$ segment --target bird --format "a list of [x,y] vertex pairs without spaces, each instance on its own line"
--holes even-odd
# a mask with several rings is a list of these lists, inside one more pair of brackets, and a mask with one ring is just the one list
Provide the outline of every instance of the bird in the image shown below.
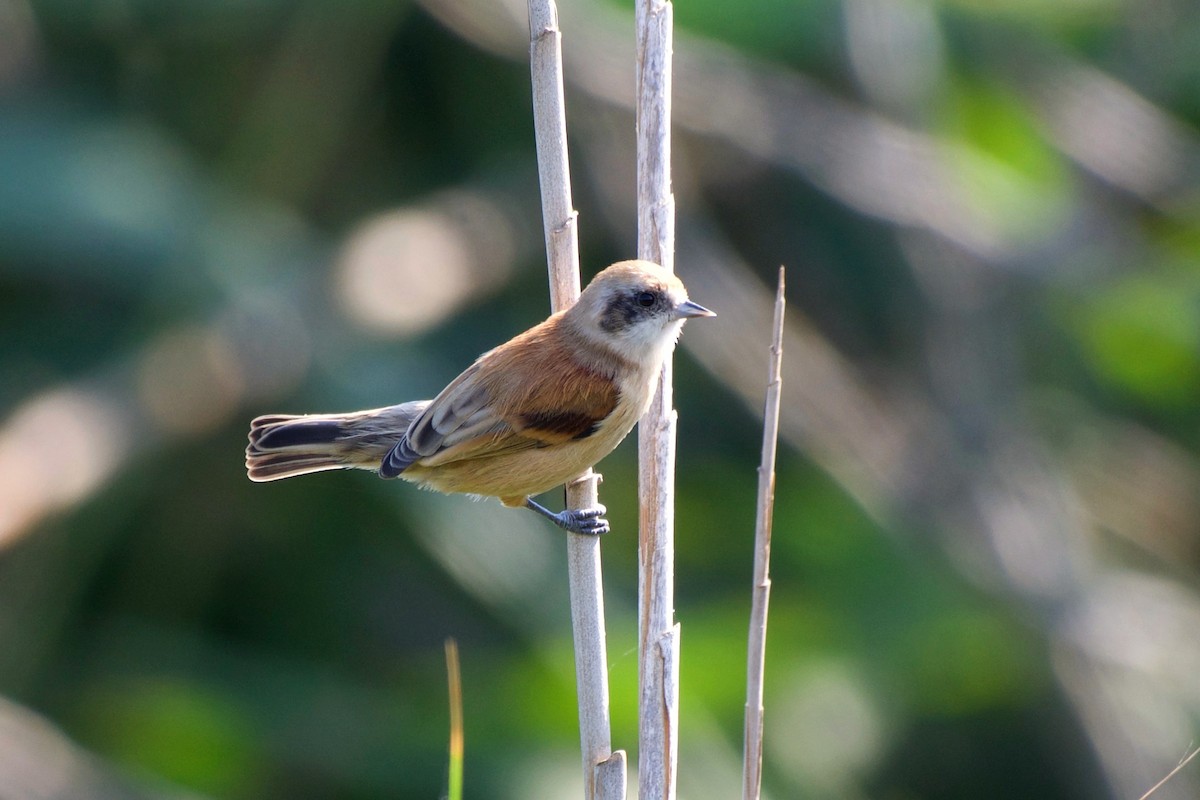
[[332,469],[367,469],[384,478],[398,478],[435,491],[498,498],[505,507],[530,509],[570,532],[601,535],[609,530],[603,506],[552,512],[532,498],[581,474],[613,450],[647,411],[664,361],[672,351],[687,319],[717,316],[712,311],[690,300],[682,282],[671,272],[648,260],[625,260],[600,270],[572,305],[481,356],[433,398],[344,414],[264,415],[252,420],[245,454],[249,480],[264,482]]

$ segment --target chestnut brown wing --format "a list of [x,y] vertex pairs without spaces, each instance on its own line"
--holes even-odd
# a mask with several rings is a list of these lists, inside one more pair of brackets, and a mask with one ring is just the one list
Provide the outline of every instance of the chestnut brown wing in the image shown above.
[[581,365],[550,324],[544,323],[483,356],[440,393],[384,460],[379,475],[393,478],[418,460],[428,466],[465,459],[486,457],[533,447],[549,446],[589,437],[617,406],[620,394],[613,380]]

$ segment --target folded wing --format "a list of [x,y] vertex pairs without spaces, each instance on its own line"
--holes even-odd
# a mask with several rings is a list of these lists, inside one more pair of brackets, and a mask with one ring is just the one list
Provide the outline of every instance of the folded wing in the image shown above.
[[544,447],[589,437],[617,407],[619,392],[610,377],[598,374],[579,363],[554,337],[546,336],[536,328],[508,345],[486,354],[449,384],[430,404],[383,461],[378,474],[386,478],[395,477],[417,461],[428,467],[464,459],[485,458],[529,448]]

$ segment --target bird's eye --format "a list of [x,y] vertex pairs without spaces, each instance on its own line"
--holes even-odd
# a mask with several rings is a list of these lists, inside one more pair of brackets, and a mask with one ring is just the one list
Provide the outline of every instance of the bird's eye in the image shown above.
[[654,305],[657,299],[656,295],[653,293],[648,291],[644,291],[637,294],[635,299],[639,306],[644,308],[648,308]]

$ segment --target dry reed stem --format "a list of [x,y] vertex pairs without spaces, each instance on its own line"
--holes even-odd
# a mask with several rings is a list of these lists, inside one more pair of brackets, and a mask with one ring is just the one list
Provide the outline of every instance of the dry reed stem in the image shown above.
[[1200,753],[1200,747],[1196,747],[1187,755],[1166,775],[1157,783],[1141,796],[1138,800],[1147,800],[1179,772]]
[[768,378],[764,408],[763,441],[758,483],[754,573],[747,664],[747,699],[745,709],[743,765],[743,800],[758,800],[761,792],[763,718],[763,690],[768,608],[771,582],[769,575],[770,553],[775,487],[775,470],[780,414],[782,356],[785,304],[785,274],[782,266],[779,271]]
[[[572,202],[567,146],[560,32],[554,0],[528,0],[534,120],[552,309],[556,312],[573,304],[580,293],[577,218]],[[574,641],[582,758],[586,800],[622,800],[625,796],[625,753],[611,751],[608,679],[599,537],[567,533],[569,585]],[[584,508],[598,505],[598,475],[589,470],[566,486],[566,503],[569,508]]]
[[[639,798],[670,800],[676,793],[678,739],[678,683],[680,627],[674,620],[674,476],[676,417],[672,401],[672,372],[670,359],[663,366],[654,400],[639,424]],[[636,3],[638,255],[673,271],[675,214],[670,176],[671,80],[673,9],[667,0],[640,0]]]

